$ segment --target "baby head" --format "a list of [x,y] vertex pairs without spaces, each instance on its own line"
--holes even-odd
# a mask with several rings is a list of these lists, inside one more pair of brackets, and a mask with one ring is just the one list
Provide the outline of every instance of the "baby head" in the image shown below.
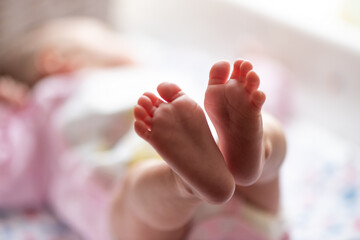
[[0,75],[7,75],[28,85],[32,86],[45,77],[56,74],[68,73],[85,68],[97,68],[118,66],[133,63],[132,57],[129,51],[129,47],[121,37],[109,28],[100,22],[96,20],[88,18],[68,18],[64,19],[59,19],[48,22],[23,36],[7,48],[6,55],[0,61]]

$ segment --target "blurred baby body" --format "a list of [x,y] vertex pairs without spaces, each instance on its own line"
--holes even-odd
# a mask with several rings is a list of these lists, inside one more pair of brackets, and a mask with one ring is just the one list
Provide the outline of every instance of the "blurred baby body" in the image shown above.
[[[122,177],[128,165],[138,160],[156,156],[151,148],[138,138],[133,135],[132,126],[133,118],[132,109],[143,89],[154,89],[158,83],[171,79],[177,82],[183,82],[184,91],[194,96],[201,96],[191,84],[191,78],[177,74],[151,69],[133,67],[119,68],[100,70],[85,70],[69,74],[65,74],[48,77],[37,84],[32,93],[29,109],[35,109],[33,120],[38,126],[35,135],[41,135],[42,163],[38,164],[32,161],[32,166],[43,166],[47,175],[42,182],[51,183],[51,189],[44,186],[38,185],[39,189],[43,190],[55,212],[67,223],[88,239],[105,239],[103,234],[110,233],[107,229],[109,225],[108,216],[110,209],[114,181]],[[204,212],[203,216],[208,219],[209,213]],[[87,226],[96,226],[90,232]],[[189,79],[188,84],[184,83],[184,79]],[[195,237],[203,232],[196,233],[194,228]],[[224,211],[220,208],[216,213]],[[95,208],[97,211],[88,211]],[[263,218],[260,212],[259,218]]]
[[[77,178],[81,183],[106,185],[102,196],[111,197],[111,191],[113,184],[123,177],[129,165],[142,160],[158,157],[152,148],[134,134],[132,127],[133,119],[133,106],[144,89],[155,89],[157,84],[178,75],[177,83],[189,77],[181,77],[177,74],[151,69],[132,67],[122,68],[99,70],[86,70],[71,74],[54,76],[43,81],[35,88],[34,95],[38,103],[51,114],[50,122],[58,135],[61,143],[56,147],[61,149],[61,158],[60,165],[73,163],[82,165],[81,169],[86,168],[88,177],[84,177],[82,170],[76,172]],[[189,239],[208,239],[208,235],[204,234],[210,226],[220,224],[219,227],[230,222],[232,227],[243,233],[247,229],[248,224],[252,225],[246,236],[257,236],[252,239],[263,239],[255,232],[259,231],[266,235],[272,235],[272,239],[277,239],[283,233],[282,218],[276,218],[262,211],[242,203],[233,201],[222,207],[204,206],[199,212],[195,220],[199,223],[189,235]],[[189,81],[185,86],[185,91],[193,95],[198,95]],[[235,235],[233,231],[226,228],[227,235]],[[220,217],[224,214],[230,214],[228,219]],[[104,204],[108,199],[102,201],[103,208],[111,204]],[[260,229],[264,226],[270,229]],[[73,185],[80,185],[76,181]],[[102,216],[108,212],[104,210]],[[148,79],[156,79],[152,82]]]

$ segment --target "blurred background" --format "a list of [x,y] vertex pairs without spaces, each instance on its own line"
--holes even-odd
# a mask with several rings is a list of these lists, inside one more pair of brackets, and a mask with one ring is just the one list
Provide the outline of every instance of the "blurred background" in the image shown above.
[[240,56],[247,58],[249,54],[260,54],[276,60],[291,72],[290,78],[299,93],[297,101],[297,113],[302,117],[313,120],[324,126],[331,128],[342,136],[360,144],[360,106],[360,96],[358,92],[360,88],[360,3],[356,0],[345,0],[289,1],[281,0],[269,1],[255,0],[251,1],[239,0],[200,0],[166,1],[158,0],[146,1],[136,0],[126,1],[116,1],[111,13],[111,20],[123,31],[134,34],[143,34],[164,42],[190,47],[202,51],[215,58],[233,59]]
[[[258,62],[264,88],[268,90],[269,109],[285,124],[289,141],[289,148],[287,160],[283,169],[283,197],[284,213],[293,239],[350,239],[355,240],[360,239],[360,66],[360,0],[254,0],[250,1],[240,0],[79,0],[70,1],[38,0],[17,1],[0,0],[0,56],[7,43],[23,32],[50,18],[72,15],[93,16],[104,20],[109,23],[117,30],[129,36],[137,50],[137,55],[153,66],[169,70],[173,69],[194,79],[199,89],[204,89],[209,68],[214,61],[221,59],[233,60],[239,57]],[[282,79],[275,84],[271,80],[278,77]]]
[[[134,36],[134,40],[144,43],[152,41],[161,46],[169,46],[169,51],[192,53],[188,60],[186,57],[173,59],[176,54],[169,54],[164,51],[147,52],[151,58],[159,60],[159,56],[168,58],[166,62],[181,62],[185,65],[196,65],[195,56],[205,57],[202,62],[207,69],[214,59],[224,58],[232,60],[239,57],[249,58],[250,55],[256,54],[274,59],[290,72],[289,79],[298,93],[296,100],[296,111],[300,117],[313,120],[324,126],[329,127],[338,134],[360,145],[360,109],[358,105],[360,98],[358,91],[360,87],[360,5],[359,0],[339,0],[293,1],[277,0],[271,1],[255,0],[251,1],[239,0],[129,0],[106,0],[102,1],[88,0],[63,1],[59,2],[50,0],[32,0],[22,1],[0,0],[0,50],[6,48],[6,43],[23,32],[34,27],[47,19],[70,15],[82,15],[91,16],[105,20],[121,32]],[[198,69],[194,71],[203,74],[202,69]]]

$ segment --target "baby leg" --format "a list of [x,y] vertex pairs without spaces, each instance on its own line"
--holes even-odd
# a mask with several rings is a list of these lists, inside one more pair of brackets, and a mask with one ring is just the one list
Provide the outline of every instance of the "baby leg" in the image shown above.
[[[210,71],[210,78],[205,97],[205,108],[216,129],[219,139],[219,146],[227,164],[235,179],[237,185],[237,189],[251,189],[252,200],[256,200],[261,194],[262,200],[272,198],[277,199],[278,186],[277,182],[278,173],[285,154],[285,140],[284,135],[280,126],[275,119],[267,115],[263,115],[261,111],[262,106],[265,101],[265,97],[264,93],[258,90],[260,80],[258,76],[252,69],[253,68],[250,62],[241,60],[236,60],[233,71],[230,77],[230,63],[223,61],[215,64]],[[269,185],[275,194],[265,195],[269,193],[268,189]],[[276,203],[269,208],[275,208]]]
[[154,94],[146,93],[142,96],[134,110],[136,120],[135,129],[138,135],[150,143],[158,152],[166,162],[155,161],[142,163],[134,167],[129,173],[122,188],[115,213],[121,215],[117,221],[122,233],[127,232],[127,239],[170,239],[183,239],[184,235],[197,207],[204,201],[212,203],[223,203],[230,199],[234,193],[235,185],[233,177],[229,171],[208,127],[205,116],[201,108],[192,100],[185,95],[178,86],[168,83],[164,83],[158,86],[158,91],[164,101],[157,98]]
[[164,83],[159,85],[158,90],[159,94],[166,102],[162,101],[153,94],[149,93],[144,94],[139,100],[139,105],[135,107],[135,129],[139,136],[148,141],[163,158],[171,168],[198,197],[207,202],[223,202],[228,200],[232,196],[234,188],[234,180],[227,168],[221,153],[218,148],[212,136],[203,111],[198,104],[184,94],[179,87],[174,84]]
[[196,210],[202,201],[191,193],[167,164],[158,160],[147,160],[136,165],[130,169],[118,188],[119,190],[113,202],[112,214],[111,218],[112,230],[117,240],[183,240],[187,234],[191,221]]

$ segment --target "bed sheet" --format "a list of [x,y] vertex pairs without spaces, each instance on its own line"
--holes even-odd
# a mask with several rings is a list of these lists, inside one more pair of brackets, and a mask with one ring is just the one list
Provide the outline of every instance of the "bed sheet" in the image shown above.
[[283,209],[288,223],[291,239],[296,240],[360,240],[360,146],[351,143],[332,133],[318,125],[304,121],[296,121],[287,129],[288,145],[288,151],[287,158],[282,170],[282,193]]

